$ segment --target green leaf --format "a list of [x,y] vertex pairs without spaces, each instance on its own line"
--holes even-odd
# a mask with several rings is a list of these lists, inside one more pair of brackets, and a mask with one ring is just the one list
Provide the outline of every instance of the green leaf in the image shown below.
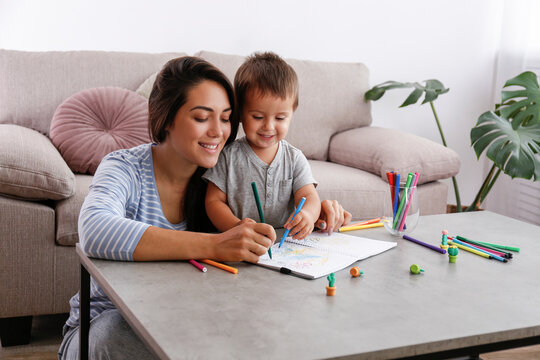
[[425,86],[417,82],[412,83],[408,82],[405,83],[393,81],[388,81],[375,86],[366,92],[364,96],[365,100],[371,100],[375,101],[379,99],[389,90],[399,88],[413,88],[413,90],[400,106],[403,107],[416,103],[423,94],[425,94],[424,100],[421,104],[437,99],[438,96],[449,91],[439,80],[433,79],[425,80]]
[[402,83],[394,81],[388,81],[375,86],[371,89],[365,93],[365,100],[377,100],[383,96],[386,91],[396,88],[405,88],[415,86],[409,83]]
[[403,107],[416,103],[423,93],[422,89],[415,88],[400,107]]
[[486,156],[494,162],[497,167],[512,178],[516,177],[528,179],[540,180],[540,160],[536,154],[540,151],[540,124],[534,124],[526,126],[519,125],[515,130],[514,124],[509,120],[490,111],[484,113],[479,117],[475,127],[472,128],[470,133],[471,143],[478,158],[487,148]]
[[502,91],[501,101],[503,102],[497,108],[502,116],[511,120],[514,129],[517,129],[521,124],[525,125],[540,124],[540,90],[536,74],[529,71],[521,74],[509,80],[505,83],[504,87],[519,86],[523,89],[509,91],[511,90]]

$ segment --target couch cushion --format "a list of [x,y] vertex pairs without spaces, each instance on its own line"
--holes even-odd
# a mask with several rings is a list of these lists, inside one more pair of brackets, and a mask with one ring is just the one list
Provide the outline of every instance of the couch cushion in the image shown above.
[[44,134],[48,134],[52,117],[57,106],[74,93],[84,89],[107,86],[115,86],[134,90],[151,74],[161,69],[166,62],[173,58],[185,55],[184,53],[170,53],[154,54],[119,52],[89,51],[47,52],[30,52],[7,50],[0,50],[0,109],[0,123],[11,123],[34,129]]
[[[370,219],[382,216],[385,194],[389,191],[388,184],[378,176],[359,169],[324,161],[309,160],[314,177],[319,183],[317,189],[321,199],[338,200],[345,209],[352,213],[353,219],[358,220]],[[419,203],[420,215],[427,215],[445,213],[447,200],[448,186],[441,182],[435,181],[418,186],[416,192]]]
[[379,176],[386,181],[386,171],[394,171],[404,175],[411,171],[420,173],[418,184],[425,183],[454,176],[459,172],[460,162],[458,154],[454,151],[430,140],[408,133],[397,130],[377,127],[365,127],[351,130],[336,135],[331,139],[329,154],[329,161],[357,168]]
[[75,183],[76,183],[74,195],[67,199],[58,202],[55,209],[56,219],[56,240],[57,244],[68,246],[74,246],[78,241],[78,219],[81,207],[89,191],[89,187],[94,176],[78,174],[75,177]]
[[54,144],[59,150],[67,163],[74,172],[94,174],[102,158],[109,153],[116,150],[130,148],[150,141],[148,126],[148,104],[145,98],[132,91],[114,87],[103,87],[84,90],[66,99],[58,108],[54,114],[51,124],[50,136]]
[[158,74],[159,74],[159,70],[151,75],[137,88],[136,93],[148,99],[151,93],[153,86],[154,83]]
[[75,185],[74,175],[67,165],[58,151],[47,137],[33,130],[16,125],[0,124],[0,193],[16,197],[34,200],[43,200],[47,199],[56,200],[67,198],[73,194]]
[[[285,59],[295,70],[299,79],[299,106],[292,119],[288,134],[286,138],[290,143],[302,150],[308,159],[327,160],[329,141],[333,134],[357,127],[370,125],[371,121],[370,104],[364,101],[364,94],[369,88],[368,78],[369,74],[367,67],[361,63],[342,63],[320,62],[291,59]],[[233,81],[237,69],[243,62],[246,57],[202,51],[197,55],[212,63],[220,69]]]

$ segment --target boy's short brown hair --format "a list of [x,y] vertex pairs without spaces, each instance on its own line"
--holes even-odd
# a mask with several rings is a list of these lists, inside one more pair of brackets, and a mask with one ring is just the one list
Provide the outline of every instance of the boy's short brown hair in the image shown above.
[[247,58],[237,71],[234,80],[234,85],[236,102],[235,111],[238,116],[241,116],[245,103],[246,95],[251,91],[258,91],[261,96],[269,94],[284,99],[290,97],[294,98],[293,110],[296,110],[298,103],[298,79],[295,70],[279,56],[272,52],[256,52]]

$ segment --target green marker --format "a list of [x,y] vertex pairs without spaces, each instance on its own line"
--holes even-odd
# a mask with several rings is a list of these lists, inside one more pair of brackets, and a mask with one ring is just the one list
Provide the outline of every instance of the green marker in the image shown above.
[[419,273],[424,272],[424,269],[421,269],[419,265],[415,264],[412,264],[410,267],[410,272],[414,274],[421,274]]
[[398,209],[394,218],[393,227],[394,230],[397,229],[398,225],[400,222],[401,215],[406,202],[407,202],[408,191],[410,187],[412,181],[413,175],[410,171],[405,185],[405,190],[399,205]]
[[[260,219],[262,223],[265,223],[265,221],[262,208],[260,201],[260,199],[258,194],[257,187],[255,182],[252,182],[251,184],[255,199],[259,215]],[[270,258],[271,260],[272,258],[271,248],[268,249],[268,254]]]
[[486,246],[490,246],[494,247],[498,249],[507,250],[509,251],[520,252],[520,248],[508,246],[501,245],[488,243],[484,242],[478,242],[481,244]]
[[[501,248],[497,247],[493,244],[470,240],[461,236],[457,235],[459,236],[456,236],[457,239],[471,244],[481,246],[486,248],[504,253],[506,258],[512,258],[513,255],[509,252],[505,251]],[[513,248],[512,246],[512,249],[517,249],[518,252],[520,248]],[[503,246],[501,245],[496,245],[499,246]],[[513,250],[511,251],[515,251],[517,250]]]

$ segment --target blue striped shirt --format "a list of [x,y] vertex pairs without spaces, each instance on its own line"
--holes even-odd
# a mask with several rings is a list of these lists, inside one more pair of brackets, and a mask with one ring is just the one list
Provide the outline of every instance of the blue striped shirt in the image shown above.
[[[112,152],[103,158],[95,174],[87,196],[80,211],[78,227],[80,243],[84,251],[88,256],[102,259],[126,261],[133,261],[133,253],[141,237],[147,228],[152,225],[162,228],[176,230],[186,230],[185,221],[175,225],[168,221],[163,213],[159,196],[156,186],[152,156],[152,144],[144,144],[133,148]],[[116,308],[92,277],[90,292],[90,320],[106,310]],[[66,325],[70,327],[75,327],[79,325],[79,292],[70,299],[71,310]]]

